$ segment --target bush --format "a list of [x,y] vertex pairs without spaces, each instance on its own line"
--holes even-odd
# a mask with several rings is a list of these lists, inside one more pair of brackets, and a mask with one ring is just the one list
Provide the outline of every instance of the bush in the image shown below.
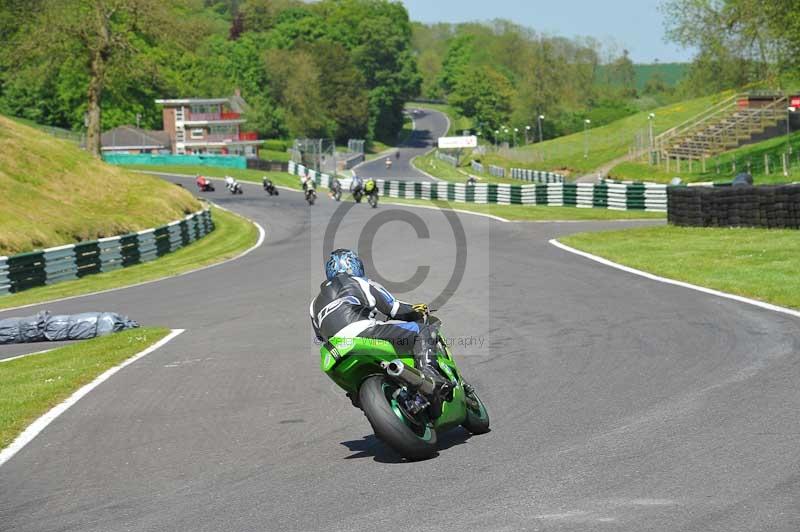
[[279,151],[284,152],[291,146],[291,142],[287,140],[277,139],[270,139],[263,142],[262,148],[267,150],[274,151]]

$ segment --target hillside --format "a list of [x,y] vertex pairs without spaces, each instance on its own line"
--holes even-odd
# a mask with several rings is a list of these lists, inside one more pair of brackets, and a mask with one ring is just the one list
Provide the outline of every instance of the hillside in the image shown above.
[[95,160],[72,143],[54,138],[38,130],[0,115],[0,256],[41,248],[127,233],[172,221],[200,208],[199,202],[187,191],[156,178],[135,173]]
[[[646,139],[648,135],[648,114],[655,113],[654,134],[656,135],[690,118],[723,99],[731,96],[730,91],[716,95],[688,100],[635,114],[601,127],[590,128],[585,137],[583,132],[556,138],[539,144],[532,144],[514,149],[491,152],[484,157],[484,162],[507,167],[523,167],[544,170],[556,170],[573,176],[591,172],[615,160],[628,154],[637,134]],[[588,156],[584,158],[585,148],[588,142]]]

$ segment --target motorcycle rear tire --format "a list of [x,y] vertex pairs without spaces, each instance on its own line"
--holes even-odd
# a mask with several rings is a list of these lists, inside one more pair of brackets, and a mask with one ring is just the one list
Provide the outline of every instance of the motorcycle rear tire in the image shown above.
[[391,397],[391,392],[399,386],[382,375],[375,375],[368,378],[363,382],[359,391],[359,398],[360,404],[376,435],[379,438],[401,456],[410,460],[420,460],[434,457],[437,451],[437,437],[435,429],[428,423],[423,426],[419,424],[418,432],[411,428],[410,423],[396,404]]

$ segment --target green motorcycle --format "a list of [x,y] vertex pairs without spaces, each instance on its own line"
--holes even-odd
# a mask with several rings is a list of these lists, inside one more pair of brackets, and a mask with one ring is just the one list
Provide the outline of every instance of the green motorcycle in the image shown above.
[[[476,435],[489,432],[489,417],[485,407],[472,386],[464,381],[444,338],[438,333],[436,347],[438,365],[447,378],[454,383],[452,392],[441,405],[441,412],[433,413],[428,398],[435,387],[433,381],[414,367],[414,360],[411,354],[398,354],[390,341],[367,338],[347,338],[333,337],[321,347],[321,369],[339,386],[344,389],[354,405],[362,409],[378,437],[404,458],[414,460],[430,458],[437,453],[437,433],[461,426]],[[441,322],[432,316],[429,324],[437,330]]]

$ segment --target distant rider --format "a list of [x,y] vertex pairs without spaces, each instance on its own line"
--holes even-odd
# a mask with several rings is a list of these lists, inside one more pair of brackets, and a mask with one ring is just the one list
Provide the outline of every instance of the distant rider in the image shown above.
[[379,193],[376,181],[370,177],[364,184],[364,190],[366,195],[371,195]]
[[[331,253],[325,265],[326,281],[321,284],[319,294],[310,304],[311,321],[318,341],[327,341],[334,336],[346,338],[356,337],[382,339],[392,343],[396,351],[403,353],[412,353],[417,367],[437,384],[437,395],[430,400],[440,405],[441,398],[447,394],[452,384],[444,378],[438,367],[435,355],[436,332],[423,321],[428,311],[427,304],[412,305],[398,300],[381,285],[365,277],[364,265],[356,253],[347,249],[337,249]],[[385,321],[377,320],[375,316],[378,312],[386,317]]]
[[350,192],[354,194],[363,190],[363,182],[362,178],[354,174],[351,181],[350,186]]

